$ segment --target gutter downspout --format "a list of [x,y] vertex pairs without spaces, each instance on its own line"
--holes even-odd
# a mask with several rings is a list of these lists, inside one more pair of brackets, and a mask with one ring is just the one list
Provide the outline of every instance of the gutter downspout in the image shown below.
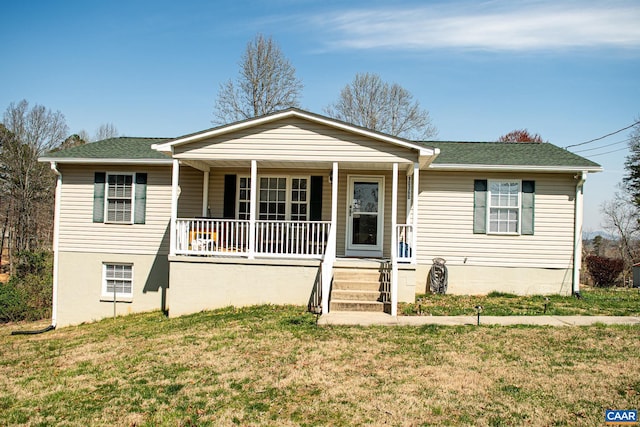
[[32,335],[47,332],[55,329],[57,325],[58,287],[59,255],[60,204],[62,181],[62,174],[57,168],[56,161],[51,161],[51,169],[57,177],[56,183],[54,205],[54,219],[53,242],[53,276],[52,299],[52,318],[51,325],[41,330],[22,330],[12,331],[10,335]]
[[575,204],[574,227],[573,269],[572,294],[579,296],[580,291],[579,287],[582,249],[583,210],[583,187],[588,173],[584,171],[577,175],[578,181],[576,185]]

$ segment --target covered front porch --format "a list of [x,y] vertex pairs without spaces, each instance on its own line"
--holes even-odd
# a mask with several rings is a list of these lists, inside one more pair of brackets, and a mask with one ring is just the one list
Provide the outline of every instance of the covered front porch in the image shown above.
[[[419,172],[419,165],[400,172],[398,163],[380,165],[375,169],[361,170],[333,162],[327,172],[326,165],[316,165],[312,172],[324,171],[322,175],[307,175],[294,165],[260,168],[260,162],[252,159],[246,178],[235,178],[234,208],[224,211],[224,204],[230,207],[228,186],[226,195],[210,190],[223,187],[219,182],[228,180],[230,168],[219,162],[193,162],[175,159],[173,166],[170,254],[174,262],[180,257],[202,257],[228,260],[224,265],[272,263],[279,259],[278,266],[314,266],[318,272],[312,291],[315,308],[324,313],[329,312],[329,298],[336,259],[361,258],[386,260],[389,267],[389,279],[385,286],[388,290],[391,315],[395,315],[397,304],[397,264],[415,264],[417,217],[411,214],[416,209],[417,187],[412,185]],[[199,214],[188,217],[177,216],[189,206],[193,209],[196,193],[200,193]],[[184,186],[199,174],[201,181],[196,190]],[[314,203],[324,206],[318,209],[311,206],[312,190],[321,192]],[[284,272],[282,280],[294,280]],[[320,178],[329,189],[322,189]],[[244,176],[241,167],[236,177]]]

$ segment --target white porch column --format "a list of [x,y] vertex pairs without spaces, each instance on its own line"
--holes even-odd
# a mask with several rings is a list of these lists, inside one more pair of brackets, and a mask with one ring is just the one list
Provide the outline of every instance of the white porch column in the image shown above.
[[[337,227],[337,212],[338,190],[338,163],[333,161],[332,174],[332,189],[331,226],[331,230],[335,230]],[[336,242],[334,242],[333,250],[335,254],[335,246]],[[336,235],[337,231],[333,233]]]
[[203,182],[202,206],[202,216],[205,217],[209,216],[208,213],[209,186],[210,171],[208,170],[204,171]]
[[417,264],[417,253],[418,231],[418,222],[419,214],[418,216],[419,202],[419,184],[420,180],[419,171],[420,170],[418,161],[414,163],[413,182],[413,192],[412,197],[413,205],[412,228],[411,255],[411,264]]
[[574,225],[574,240],[573,263],[572,294],[574,294],[580,291],[579,287],[582,250],[582,239],[583,217],[583,187],[587,176],[587,172],[582,172],[579,176],[576,186]]
[[250,214],[249,237],[249,242],[248,259],[254,259],[255,257],[256,224],[257,202],[257,163],[256,159],[251,161],[250,198]]
[[333,161],[332,173],[331,177],[332,185],[331,210],[331,222],[330,229],[322,265],[322,275],[321,279],[322,293],[322,314],[327,314],[329,311],[329,297],[332,275],[333,277],[333,266],[336,256],[337,234],[337,211],[338,189],[338,163]]
[[170,235],[170,255],[173,256],[176,254],[176,245],[177,237],[176,233],[177,225],[178,197],[179,171],[179,159],[173,159],[172,170],[172,187],[171,212]]
[[391,218],[391,261],[392,265],[391,284],[391,316],[397,316],[398,290],[398,272],[397,253],[398,249],[397,232],[397,209],[398,187],[398,164],[394,162],[392,172],[392,195]]

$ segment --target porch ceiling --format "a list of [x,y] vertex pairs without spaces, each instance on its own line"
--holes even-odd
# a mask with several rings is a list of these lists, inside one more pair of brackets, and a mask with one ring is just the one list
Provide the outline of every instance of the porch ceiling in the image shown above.
[[[326,161],[306,161],[302,162],[284,161],[258,160],[257,165],[259,169],[324,169],[331,170],[332,166],[332,162]],[[235,168],[239,169],[251,167],[251,160],[201,160],[181,159],[181,163],[203,171],[219,168]],[[379,162],[360,162],[355,161],[351,162],[339,162],[339,169],[362,170],[391,170],[393,163]],[[412,163],[406,162],[404,164],[412,167]]]

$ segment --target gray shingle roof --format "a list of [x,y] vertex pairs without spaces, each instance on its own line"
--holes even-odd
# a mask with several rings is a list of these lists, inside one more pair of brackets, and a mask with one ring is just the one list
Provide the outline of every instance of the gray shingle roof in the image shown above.
[[[476,165],[526,167],[537,166],[541,167],[600,168],[598,164],[554,145],[549,143],[521,143],[425,141],[417,143],[425,146],[440,149],[440,154],[432,164],[437,165]],[[58,151],[47,153],[42,159],[72,159],[80,161],[84,159],[91,160],[159,160],[169,160],[168,156],[151,148],[151,144],[157,144],[171,140],[164,138],[146,138],[118,137],[91,143]]]
[[549,143],[515,143],[493,142],[460,142],[426,141],[419,144],[440,149],[440,154],[432,164],[437,165],[449,164],[464,165],[524,166],[583,168],[600,168],[599,164]]
[[146,138],[118,137],[86,144],[58,151],[49,152],[43,157],[47,159],[88,159],[97,160],[101,159],[146,160],[169,159],[169,157],[151,148],[151,144],[161,143],[167,141],[167,138]]

